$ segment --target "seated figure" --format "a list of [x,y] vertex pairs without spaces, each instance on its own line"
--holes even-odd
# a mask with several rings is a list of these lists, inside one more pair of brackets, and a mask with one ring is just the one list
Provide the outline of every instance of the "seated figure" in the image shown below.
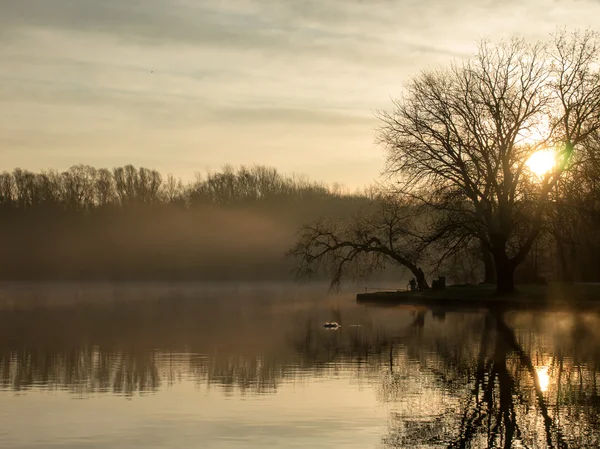
[[441,290],[445,289],[446,285],[446,280],[445,276],[440,276],[437,280],[433,280],[432,283],[432,289],[435,290]]
[[410,291],[413,292],[415,292],[417,289],[417,284],[416,279],[412,278],[409,282]]

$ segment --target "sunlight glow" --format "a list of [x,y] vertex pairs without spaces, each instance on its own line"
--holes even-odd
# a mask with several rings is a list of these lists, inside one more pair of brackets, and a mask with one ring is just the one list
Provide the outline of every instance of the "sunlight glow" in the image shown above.
[[541,367],[536,368],[536,372],[540,386],[541,391],[545,392],[546,391],[547,391],[549,385],[550,379],[549,372],[548,374],[549,367],[545,366],[541,366]]
[[526,164],[530,171],[536,175],[542,177],[556,166],[556,159],[555,152],[551,150],[540,150],[531,155]]

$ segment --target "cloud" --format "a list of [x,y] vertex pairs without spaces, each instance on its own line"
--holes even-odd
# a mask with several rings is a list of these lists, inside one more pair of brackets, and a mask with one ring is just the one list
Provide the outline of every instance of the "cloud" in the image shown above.
[[564,21],[598,4],[584,0],[576,2],[559,2],[507,0],[503,2],[472,0],[449,2],[442,0],[299,0],[224,0],[217,2],[204,2],[179,0],[3,0],[0,29],[6,36],[22,33],[31,28],[50,29],[100,35],[146,45],[166,45],[179,44],[216,47],[259,52],[293,52],[320,54],[336,58],[356,58],[360,61],[369,60],[369,53],[381,56],[394,54],[394,43],[406,50],[421,53],[457,54],[452,46],[452,38],[466,35],[495,33],[502,29],[527,33],[539,27],[539,22],[556,22],[555,13],[565,14]]
[[[4,0],[0,22],[0,31],[5,37],[16,36],[33,29],[44,29],[74,32],[86,35],[101,35],[143,45],[185,45],[215,47],[263,53],[291,53],[351,60],[360,63],[378,61],[383,64],[399,50],[391,46],[388,37],[396,29],[401,29],[394,16],[402,17],[403,27],[415,20],[401,2],[376,1],[369,3],[356,0],[325,2],[291,0],[290,2],[254,1],[221,2],[212,7],[210,2],[186,2],[174,0],[102,0]],[[412,43],[408,39],[404,44],[405,50],[417,52],[445,52],[441,45],[428,45],[422,42]]]
[[[472,53],[477,40],[486,35],[493,40],[518,35],[542,39],[557,26],[600,27],[600,2],[588,0],[506,0],[502,2],[487,0],[235,0],[0,0],[0,147],[6,165],[43,166],[98,160],[156,161],[179,160],[184,172],[196,164],[210,163],[214,167],[227,162],[251,162],[304,167],[314,176],[322,177],[330,170],[332,179],[339,179],[343,170],[358,179],[362,160],[378,161],[373,144],[374,110],[387,107],[391,98],[401,93],[404,80],[421,70]],[[378,172],[371,163],[360,185]],[[344,168],[343,160],[352,160],[353,169]]]

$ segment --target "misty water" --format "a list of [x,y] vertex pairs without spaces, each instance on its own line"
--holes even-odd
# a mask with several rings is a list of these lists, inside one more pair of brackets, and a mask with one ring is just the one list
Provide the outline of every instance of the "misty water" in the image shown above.
[[[328,294],[326,285],[266,284],[200,284],[190,283],[54,284],[3,284],[0,288],[0,448],[272,448],[517,447],[599,447],[600,313],[571,310],[493,311],[364,306],[356,303],[353,288],[338,294]],[[334,319],[343,325],[337,330],[325,330],[323,323]]]

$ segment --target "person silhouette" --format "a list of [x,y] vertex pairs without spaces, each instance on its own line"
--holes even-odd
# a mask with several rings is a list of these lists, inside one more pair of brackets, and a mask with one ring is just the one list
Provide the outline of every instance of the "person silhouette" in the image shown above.
[[409,281],[410,291],[413,292],[417,290],[417,283],[415,278],[414,278]]

